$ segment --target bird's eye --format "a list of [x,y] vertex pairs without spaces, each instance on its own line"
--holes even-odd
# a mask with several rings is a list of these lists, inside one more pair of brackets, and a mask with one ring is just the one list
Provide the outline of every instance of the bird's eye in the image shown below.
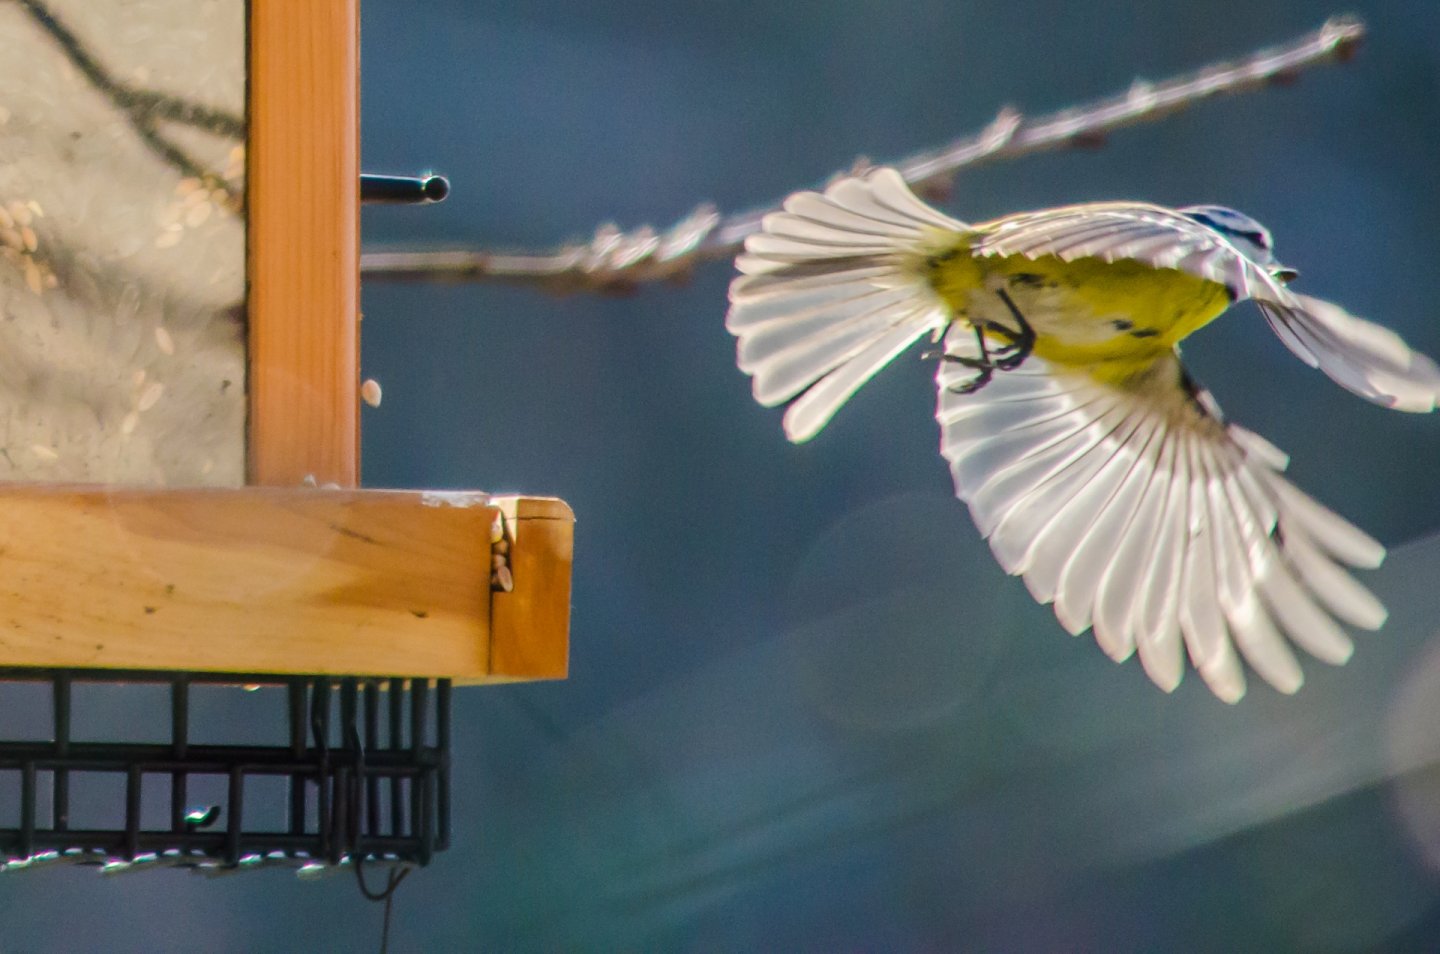
[[1271,247],[1269,238],[1265,233],[1258,231],[1246,231],[1236,233],[1246,239],[1262,250],[1269,251]]

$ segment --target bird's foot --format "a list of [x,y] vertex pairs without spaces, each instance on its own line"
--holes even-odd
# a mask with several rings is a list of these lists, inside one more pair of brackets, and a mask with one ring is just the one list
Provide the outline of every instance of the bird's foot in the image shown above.
[[948,388],[952,393],[961,394],[970,394],[979,390],[991,381],[997,365],[988,355],[983,358],[974,358],[946,353],[942,353],[938,356],[944,361],[957,364],[974,370],[978,372],[973,378],[959,385],[955,385]]
[[985,367],[977,376],[962,384],[950,387],[950,391],[958,395],[968,395],[979,391],[993,379],[993,370]]
[[1018,330],[996,322],[988,321],[984,323],[984,330],[1003,339],[1006,343],[992,353],[994,366],[998,369],[1008,371],[1019,367],[1033,352],[1036,336],[1033,328],[1004,289],[998,289],[997,294],[1010,311],[1017,324]]

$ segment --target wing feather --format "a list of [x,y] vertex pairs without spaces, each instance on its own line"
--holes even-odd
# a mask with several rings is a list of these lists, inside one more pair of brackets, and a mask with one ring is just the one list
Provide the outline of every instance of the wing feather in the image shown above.
[[1405,411],[1425,413],[1434,410],[1440,400],[1440,369],[1430,358],[1411,349],[1400,336],[1390,330],[1354,316],[1333,303],[1286,292],[1272,299],[1258,302],[1270,326],[1292,352],[1348,390],[1378,404]]
[[[1264,474],[1263,477],[1278,506],[1284,509],[1287,519],[1287,525],[1297,527],[1313,537],[1330,556],[1343,563],[1362,568],[1374,568],[1379,566],[1385,555],[1384,547],[1367,534],[1296,488],[1287,481],[1275,474]],[[1271,471],[1280,471],[1279,467],[1271,467]]]
[[1020,505],[1012,507],[990,535],[990,545],[1000,563],[1009,572],[1020,575],[1029,569],[1029,558],[1037,538],[1072,498],[1096,481],[1107,465],[1119,455],[1132,455],[1146,443],[1145,437],[1136,437],[1142,429],[1154,431],[1142,415],[1126,408],[1127,412],[1116,428],[1091,443],[1087,452],[1076,456],[1061,469],[1049,475],[1033,489]]
[[1103,575],[1113,554],[1112,541],[1120,536],[1129,520],[1135,498],[1140,494],[1150,474],[1137,467],[1097,513],[1096,517],[1066,563],[1057,587],[1055,610],[1058,619],[1073,636],[1092,626],[1092,615]]
[[1215,571],[1214,534],[1207,519],[1202,484],[1204,475],[1199,469],[1199,435],[1187,434],[1187,466],[1183,476],[1187,490],[1187,527],[1189,538],[1185,553],[1183,586],[1185,593],[1179,612],[1181,628],[1189,658],[1208,686],[1223,701],[1234,703],[1245,693],[1245,680],[1219,604]]
[[1057,594],[1061,574],[1098,514],[1103,511],[1118,492],[1138,472],[1145,473],[1154,468],[1153,458],[1164,443],[1163,429],[1158,422],[1141,420],[1136,427],[1148,428],[1149,435],[1134,435],[1127,444],[1142,444],[1142,451],[1137,455],[1119,452],[1105,460],[1099,472],[1070,496],[1047,527],[1035,537],[1027,552],[1025,582],[1035,600],[1044,603],[1052,602]]
[[[1144,540],[1136,525],[1154,483],[1153,476],[1148,473],[1136,492],[1118,537],[1109,541],[1111,556],[1099,580],[1092,616],[1092,626],[1097,642],[1105,652],[1117,661],[1124,660],[1136,651],[1137,647],[1131,616],[1138,592],[1134,574],[1140,560],[1139,551]],[[1161,687],[1168,691],[1173,687],[1160,682]],[[1147,675],[1152,670],[1146,664]]]
[[[1141,377],[1118,386],[1079,370],[1058,368],[1032,356],[1020,370],[1000,373],[975,394],[957,394],[950,387],[965,380],[964,370],[943,362],[937,375],[942,446],[960,495],[1004,568],[1022,577],[1038,601],[1055,603],[1056,615],[1072,634],[1091,628],[1100,647],[1118,662],[1136,653],[1149,678],[1168,691],[1181,680],[1186,655],[1216,696],[1233,703],[1246,691],[1241,659],[1281,692],[1295,692],[1304,679],[1292,645],[1332,664],[1345,661],[1352,643],[1338,620],[1367,629],[1378,626],[1385,614],[1377,598],[1348,574],[1346,566],[1373,566],[1384,554],[1379,544],[1284,481],[1285,455],[1248,431],[1221,423],[1209,395],[1187,392],[1177,358],[1167,355]],[[963,347],[969,332],[952,327],[945,347]]]
[[1260,591],[1270,611],[1285,630],[1291,640],[1321,660],[1335,665],[1344,664],[1353,652],[1353,643],[1347,634],[1316,603],[1313,597],[1298,583],[1288,567],[1282,564],[1275,567],[1260,580]]
[[1369,630],[1378,629],[1386,620],[1387,614],[1383,605],[1371,591],[1339,568],[1323,554],[1300,528],[1292,528],[1286,536],[1287,551],[1299,577],[1310,591],[1316,593],[1332,615],[1354,626]]
[[[1179,620],[1179,609],[1182,581],[1181,573],[1185,541],[1186,489],[1182,481],[1162,478],[1165,485],[1165,497],[1143,594],[1137,646],[1150,648],[1150,655],[1163,654],[1177,684],[1183,669],[1183,641]],[[1172,429],[1165,432],[1163,452],[1157,464],[1160,475],[1173,474],[1176,469],[1176,456],[1181,442]]]
[[1143,203],[1090,203],[1004,217],[975,227],[978,235],[971,247],[976,255],[1054,255],[1068,261],[1089,256],[1107,261],[1131,259],[1159,268],[1176,268],[1226,286],[1236,300],[1248,297],[1275,298],[1283,294],[1283,287],[1264,267],[1257,265],[1227,241],[1223,235],[1177,211]]
[[[1009,512],[1030,496],[1039,485],[1073,465],[1123,423],[1124,408],[1111,406],[1095,419],[1084,421],[1071,414],[1055,418],[1025,435],[1012,432],[1017,440],[1007,440],[1013,435],[1003,435],[998,441],[976,440],[970,455],[952,461],[952,474],[958,486],[972,485],[978,488],[967,502],[982,534],[989,536]],[[1023,456],[1016,458],[1015,449],[1022,449]]]

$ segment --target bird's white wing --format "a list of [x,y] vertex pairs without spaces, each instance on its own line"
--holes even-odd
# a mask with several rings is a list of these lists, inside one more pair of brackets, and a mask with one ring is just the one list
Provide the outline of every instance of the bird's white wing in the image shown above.
[[1273,297],[1284,289],[1266,270],[1249,260],[1218,232],[1174,210],[1148,204],[1112,202],[1075,205],[1010,216],[977,226],[978,237],[971,246],[975,255],[1023,255],[1033,258],[1051,254],[1066,261],[1089,257],[1109,261],[1131,259],[1160,268],[1174,268],[1226,286],[1234,299]]
[[[1000,374],[974,394],[955,393],[974,372],[956,363],[942,362],[937,378],[943,454],[950,463],[955,486],[1004,569],[1023,578],[1037,600],[1054,603],[1057,618],[1073,634],[1091,627],[1100,646],[1118,662],[1137,652],[1149,677],[1167,691],[1179,684],[1186,654],[1212,690],[1225,701],[1238,701],[1246,688],[1240,658],[1283,693],[1296,691],[1304,680],[1291,643],[1332,664],[1345,662],[1352,642],[1336,620],[1373,630],[1385,621],[1385,609],[1344,567],[1376,567],[1385,553],[1378,543],[1292,486],[1282,475],[1287,457],[1255,434],[1222,422],[1210,395],[1189,385],[1176,357],[1166,357],[1130,388],[1102,384],[1084,372],[1057,369],[1032,356],[1021,368]],[[946,336],[946,352],[973,357],[973,335],[957,327]]]
[[961,232],[968,227],[935,211],[915,197],[895,170],[881,167],[863,177],[842,179],[821,193],[799,192],[786,199],[782,211],[765,216],[761,231],[749,237],[735,265],[742,274],[731,282],[726,328],[737,337],[737,361],[742,371],[753,376],[753,394],[762,405],[772,406],[794,399],[784,418],[785,434],[796,443],[813,437],[860,386],[921,335],[943,327],[952,316],[914,265],[934,234]]
[[1255,298],[1274,332],[1292,352],[1345,388],[1376,403],[1402,410],[1428,412],[1440,403],[1440,368],[1387,329],[1349,314],[1334,304],[1294,293],[1229,243],[1223,235],[1175,210],[1138,203],[1092,203],[1011,216],[975,227],[980,236],[971,248],[979,255],[1055,255],[1067,261],[1090,256],[1107,261],[1131,259],[1158,267],[1174,268],[1225,285],[1234,299]]
[[1257,301],[1271,328],[1292,352],[1345,388],[1373,402],[1403,411],[1430,412],[1440,404],[1440,368],[1428,357],[1411,349],[1399,335],[1377,324],[1355,317],[1333,303],[1286,291],[1275,298]]

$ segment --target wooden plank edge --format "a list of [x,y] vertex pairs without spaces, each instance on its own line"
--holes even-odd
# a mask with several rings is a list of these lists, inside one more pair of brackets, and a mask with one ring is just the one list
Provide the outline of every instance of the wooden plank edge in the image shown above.
[[573,559],[574,513],[565,502],[556,498],[501,496],[492,500],[505,516],[512,537],[511,568],[515,586],[511,592],[493,592],[492,599],[489,681],[561,679],[568,677],[571,582]]
[[[296,488],[162,490],[15,485],[0,487],[0,666],[447,678],[467,683],[562,678],[568,650],[570,510],[558,501],[464,493]],[[511,557],[520,573],[515,594],[490,594],[491,528],[498,513],[509,512],[514,535]],[[505,643],[496,654],[491,644],[493,613],[504,619]]]

